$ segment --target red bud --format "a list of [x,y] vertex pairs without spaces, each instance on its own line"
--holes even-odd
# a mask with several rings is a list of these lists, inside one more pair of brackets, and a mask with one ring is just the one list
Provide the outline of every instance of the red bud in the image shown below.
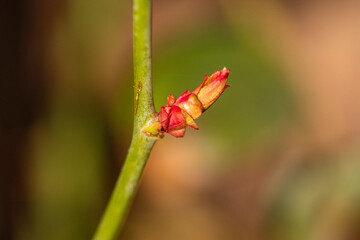
[[216,72],[209,77],[207,75],[203,83],[196,89],[192,92],[188,91],[184,92],[176,101],[175,98],[172,94],[168,96],[168,102],[165,107],[161,107],[161,111],[157,115],[155,122],[152,122],[149,127],[145,128],[144,131],[148,136],[162,137],[164,131],[176,137],[184,137],[186,125],[198,130],[198,128],[194,120],[200,117],[202,113],[212,105],[229,85],[226,84],[231,70],[224,69]]

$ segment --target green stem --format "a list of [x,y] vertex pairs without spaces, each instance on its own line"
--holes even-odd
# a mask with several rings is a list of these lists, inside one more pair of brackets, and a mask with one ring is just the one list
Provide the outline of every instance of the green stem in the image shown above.
[[133,0],[134,41],[134,102],[135,106],[134,113],[134,128],[132,140],[126,160],[102,219],[92,240],[109,240],[114,239],[123,225],[136,191],[144,168],[152,148],[156,141],[156,138],[152,138],[145,135],[142,131],[150,120],[155,117],[155,112],[152,93],[151,64],[151,0]]

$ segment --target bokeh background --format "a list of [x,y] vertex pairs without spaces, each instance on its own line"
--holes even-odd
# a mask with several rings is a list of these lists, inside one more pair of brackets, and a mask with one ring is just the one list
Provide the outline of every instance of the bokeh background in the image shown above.
[[[360,240],[360,1],[235,0],[153,0],[153,83],[156,108],[166,104],[166,96],[172,92],[176,97],[187,89],[192,90],[203,81],[205,73],[210,74],[226,66],[232,70],[229,80],[231,86],[221,97],[198,121],[199,131],[188,129],[184,139],[176,139],[168,136],[157,142],[146,167],[139,191],[125,227],[119,238],[129,240],[268,240]],[[52,1],[42,0],[4,1],[0,3],[1,52],[0,121],[0,240],[67,240],[90,239],[103,211],[122,165],[131,139],[133,118],[132,87],[132,16],[131,1],[95,0]]]

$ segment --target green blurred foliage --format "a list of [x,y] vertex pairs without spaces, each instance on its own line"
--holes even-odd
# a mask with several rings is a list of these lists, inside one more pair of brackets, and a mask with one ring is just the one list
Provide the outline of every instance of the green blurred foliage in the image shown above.
[[346,152],[312,158],[308,158],[306,162],[297,168],[292,176],[287,179],[278,190],[271,212],[268,217],[269,224],[268,230],[273,239],[289,239],[293,240],[308,239],[320,240],[331,239],[355,239],[358,225],[360,209],[358,204],[360,199],[360,188],[358,184],[360,176],[357,171],[360,169],[357,151],[344,151]]
[[102,200],[104,179],[104,165],[103,160],[106,155],[104,142],[105,134],[100,117],[96,115],[93,108],[82,104],[71,103],[71,107],[64,101],[54,109],[49,118],[42,121],[35,137],[34,161],[31,173],[32,181],[32,212],[34,217],[33,228],[34,239],[77,239],[90,238],[92,233],[89,229],[89,224],[96,225],[98,216],[94,215],[94,209],[98,209]]

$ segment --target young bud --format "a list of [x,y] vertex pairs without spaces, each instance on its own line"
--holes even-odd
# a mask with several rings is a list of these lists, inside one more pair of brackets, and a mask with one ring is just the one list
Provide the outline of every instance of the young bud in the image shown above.
[[168,102],[165,107],[161,107],[161,111],[157,115],[156,119],[151,122],[143,131],[149,136],[158,137],[162,137],[164,132],[166,132],[175,137],[184,137],[186,126],[191,127],[197,130],[198,128],[194,120],[200,117],[202,113],[212,105],[229,85],[226,84],[230,70],[224,69],[216,72],[209,77],[207,75],[203,83],[196,89],[192,92],[188,91],[184,92],[177,100],[172,94],[168,96]]

